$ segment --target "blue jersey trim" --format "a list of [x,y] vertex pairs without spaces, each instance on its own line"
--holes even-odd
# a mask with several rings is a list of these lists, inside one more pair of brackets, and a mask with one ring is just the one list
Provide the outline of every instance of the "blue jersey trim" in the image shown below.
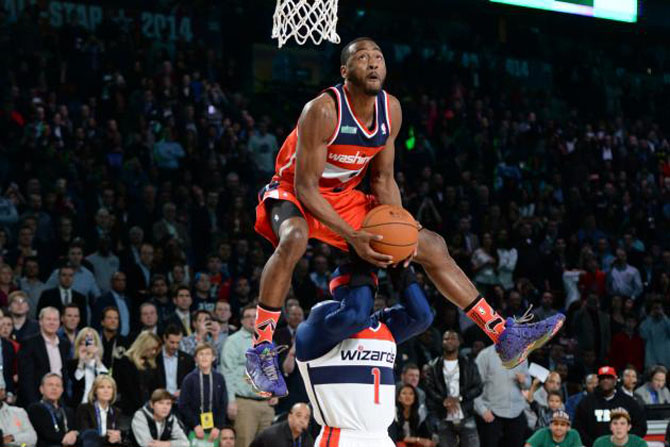
[[309,368],[309,379],[312,385],[329,384],[374,384],[374,377],[372,373],[373,368],[379,369],[380,373],[380,384],[385,385],[391,385],[395,384],[394,373],[392,367],[379,367],[371,365],[338,365],[336,366],[329,366],[313,367]]

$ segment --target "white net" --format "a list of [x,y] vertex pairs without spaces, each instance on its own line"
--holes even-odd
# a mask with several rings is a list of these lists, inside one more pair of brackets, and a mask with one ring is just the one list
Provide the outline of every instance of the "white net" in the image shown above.
[[340,42],[340,38],[336,31],[338,0],[278,0],[273,18],[272,38],[277,38],[280,49],[290,38],[294,38],[297,43],[302,45],[310,38],[315,45],[320,44],[324,39],[336,44]]

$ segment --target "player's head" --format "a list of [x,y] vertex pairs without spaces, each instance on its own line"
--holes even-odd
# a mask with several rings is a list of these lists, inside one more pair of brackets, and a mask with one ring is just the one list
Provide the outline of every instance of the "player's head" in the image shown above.
[[368,37],[359,37],[346,44],[341,51],[341,65],[340,69],[342,77],[349,83],[361,89],[365,94],[373,96],[378,94],[381,90],[386,77],[386,67],[383,54],[379,46],[375,41]]

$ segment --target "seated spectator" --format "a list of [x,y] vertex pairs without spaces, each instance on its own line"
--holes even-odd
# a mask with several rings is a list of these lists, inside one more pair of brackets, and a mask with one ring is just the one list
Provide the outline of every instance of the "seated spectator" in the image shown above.
[[616,390],[615,386],[617,378],[616,372],[612,367],[604,366],[598,370],[599,383],[597,388],[583,399],[577,408],[574,427],[579,433],[586,446],[591,445],[599,437],[609,433],[610,415],[613,409],[624,407],[630,416],[633,432],[642,438],[647,433],[647,421],[642,407],[632,398]]
[[8,403],[13,404],[16,402],[16,392],[15,381],[17,354],[18,347],[15,348],[15,342],[8,338],[11,321],[8,317],[4,317],[0,309],[0,365],[2,365],[0,377],[0,384],[2,384],[5,394],[4,400]]
[[6,399],[7,397],[5,385],[0,376],[0,438],[3,446],[14,446],[35,447],[37,440],[37,435],[31,423],[25,410],[22,408],[14,406],[8,404]]
[[156,363],[156,358],[160,349],[161,342],[159,337],[150,332],[142,332],[133,343],[121,359],[117,362],[113,372],[118,385],[118,390],[121,397],[120,406],[125,414],[132,414],[149,400],[160,379]]
[[217,338],[218,344],[215,344],[210,332],[212,320],[210,312],[205,310],[196,310],[192,316],[192,320],[194,332],[190,335],[183,338],[180,343],[180,350],[188,354],[193,356],[195,353],[196,346],[202,343],[210,343],[214,348],[217,356],[221,349],[221,343],[223,339]]
[[308,405],[304,403],[297,403],[292,406],[289,412],[287,420],[283,422],[279,422],[261,431],[251,443],[248,447],[292,447],[296,446],[307,447],[314,447],[314,440],[308,429],[311,415],[311,411]]
[[71,446],[76,445],[79,439],[79,432],[74,429],[75,421],[71,409],[62,406],[61,399],[64,390],[62,377],[56,373],[50,372],[43,376],[39,388],[42,399],[38,402],[33,402],[28,408],[28,415],[38,438],[37,447]]
[[29,309],[28,318],[35,319],[37,315],[37,307],[40,295],[45,289],[45,285],[40,279],[39,261],[37,257],[31,256],[24,259],[23,272],[24,276],[19,279],[19,289],[25,293],[28,300]]
[[21,291],[15,291],[9,294],[8,300],[9,304],[8,311],[13,323],[12,332],[10,336],[12,340],[21,343],[27,338],[38,333],[40,329],[39,325],[37,321],[29,318],[30,306],[26,294]]
[[[54,271],[53,280],[46,283],[50,287],[43,291],[38,302],[37,311],[38,314],[44,307],[53,307],[63,313],[64,306],[72,303],[77,305],[80,310],[80,320],[84,325],[88,320],[88,297],[77,290],[74,283],[76,272],[75,266],[67,264]],[[91,273],[84,267],[79,267],[88,273],[93,278]],[[92,298],[98,297],[95,294]],[[97,285],[95,287],[97,291]]]
[[547,406],[542,405],[536,400],[530,401],[531,408],[537,416],[537,421],[536,428],[545,428],[549,426],[554,412],[566,409],[563,403],[562,394],[558,391],[552,390],[547,392],[547,398],[546,396]]
[[652,369],[649,376],[650,380],[635,391],[635,395],[643,405],[667,404],[670,403],[670,392],[666,386],[667,370],[664,366],[660,365]]
[[577,407],[583,398],[587,395],[593,392],[598,385],[598,376],[595,374],[588,374],[585,378],[582,391],[579,392],[569,397],[565,405],[566,411],[572,420],[576,412]]
[[432,447],[436,445],[431,439],[431,434],[426,419],[421,418],[418,411],[419,407],[417,393],[412,385],[407,384],[399,387],[396,400],[396,417],[394,422],[389,429],[389,436],[395,441],[398,446],[413,446],[418,445],[428,447]]
[[422,418],[426,418],[427,412],[425,404],[426,400],[426,393],[419,385],[421,376],[421,372],[418,366],[414,363],[407,363],[402,367],[401,380],[395,384],[398,387],[405,385],[411,385],[415,390],[417,394],[419,405],[419,412]]
[[178,349],[182,337],[182,333],[180,328],[174,325],[169,325],[163,334],[163,346],[156,359],[159,376],[159,387],[166,389],[176,397],[179,397],[180,392],[184,378],[194,369],[194,362],[191,356]]
[[582,447],[583,445],[578,432],[570,427],[570,417],[566,412],[559,410],[552,414],[549,426],[538,430],[525,442],[525,447]]
[[189,447],[190,443],[176,416],[172,414],[173,396],[164,389],[157,389],[152,393],[149,401],[134,413],[131,425],[132,433],[132,445],[135,447]]
[[645,348],[644,341],[637,332],[637,318],[632,313],[625,316],[625,324],[623,330],[613,336],[609,357],[613,367],[619,370],[624,370],[629,363],[637,370],[641,371],[645,368],[643,363]]
[[235,447],[236,438],[236,434],[235,429],[231,426],[224,426],[220,431],[219,443],[219,447]]
[[181,328],[183,336],[189,336],[192,334],[192,330],[190,308],[193,302],[190,290],[187,286],[180,285],[173,291],[173,302],[176,309],[166,322],[166,325],[173,324]]
[[69,346],[69,349],[67,359],[69,360],[73,358],[75,353],[75,341],[76,337],[79,332],[79,328],[84,326],[81,321],[79,308],[75,303],[71,303],[64,306],[61,316],[61,325],[57,333],[60,339]]
[[151,297],[148,302],[152,303],[156,307],[158,315],[159,324],[164,324],[174,312],[174,305],[168,294],[168,285],[165,276],[161,274],[155,274],[151,279]]
[[653,300],[649,314],[642,322],[639,329],[641,337],[645,340],[645,367],[648,368],[658,365],[664,365],[670,368],[670,318],[665,315],[663,308],[663,302],[659,300]]
[[151,302],[143,302],[139,308],[139,329],[130,334],[130,339],[134,340],[140,332],[147,330],[159,336],[162,334],[162,328],[159,324],[158,313],[156,305]]
[[69,347],[66,343],[60,342],[57,332],[60,323],[58,310],[52,307],[47,307],[41,310],[39,318],[40,332],[24,341],[19,352],[18,375],[21,379],[19,383],[19,395],[20,401],[24,407],[39,400],[39,392],[42,378],[48,373],[57,374],[60,378],[64,378],[65,364]]
[[128,339],[118,334],[119,322],[119,310],[115,307],[107,307],[103,309],[101,317],[101,339],[103,355],[103,363],[109,370],[113,374],[115,362],[122,358],[128,346]]
[[630,413],[624,408],[615,408],[610,411],[610,421],[609,425],[611,434],[606,434],[597,438],[593,444],[593,447],[618,447],[622,446],[629,447],[647,447],[647,442],[639,436],[630,433],[632,426]]
[[102,295],[96,300],[92,320],[95,325],[102,321],[102,313],[105,308],[112,307],[117,309],[119,316],[119,323],[117,329],[120,335],[124,337],[129,337],[135,325],[135,310],[130,297],[126,295],[126,275],[122,272],[115,272],[112,276],[110,290]]
[[459,355],[460,335],[451,330],[446,330],[443,337],[443,355],[434,359],[427,364],[428,368],[425,381],[426,405],[429,413],[437,419],[437,430],[440,440],[440,447],[450,446],[475,447],[479,446],[479,440],[473,413],[474,399],[482,393],[482,384],[478,369],[474,362],[463,355]]
[[636,398],[635,391],[637,388],[638,379],[637,375],[637,371],[630,366],[623,371],[623,379],[620,388],[622,392],[631,397]]
[[68,379],[72,385],[71,407],[75,408],[80,404],[85,403],[89,401],[89,393],[97,376],[101,374],[107,374],[108,370],[102,361],[103,353],[103,348],[98,333],[92,328],[88,327],[81,330],[75,340],[74,345],[75,354],[73,359],[67,362],[67,367]]
[[86,402],[78,405],[76,412],[76,422],[82,438],[88,440],[91,444],[85,443],[86,447],[119,445],[122,441],[122,433],[119,427],[119,421],[122,415],[121,410],[113,406],[115,402],[117,393],[116,383],[110,375],[99,375],[95,379],[90,390],[86,396]]
[[179,413],[188,431],[193,430],[197,439],[204,439],[207,433],[209,442],[214,442],[219,436],[219,430],[226,425],[226,414],[228,401],[225,381],[221,374],[213,370],[214,350],[212,346],[206,343],[200,343],[195,350],[195,360],[197,368],[189,373],[184,380],[178,402]]

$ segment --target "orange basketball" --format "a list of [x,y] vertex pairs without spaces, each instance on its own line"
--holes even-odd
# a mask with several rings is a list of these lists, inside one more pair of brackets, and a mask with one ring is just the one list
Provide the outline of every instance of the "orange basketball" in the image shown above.
[[418,240],[419,225],[408,211],[400,207],[389,205],[381,205],[371,210],[366,216],[360,229],[373,234],[384,236],[381,241],[375,241],[371,242],[371,247],[376,251],[393,257],[393,263],[397,263],[406,259],[413,253],[417,246]]

